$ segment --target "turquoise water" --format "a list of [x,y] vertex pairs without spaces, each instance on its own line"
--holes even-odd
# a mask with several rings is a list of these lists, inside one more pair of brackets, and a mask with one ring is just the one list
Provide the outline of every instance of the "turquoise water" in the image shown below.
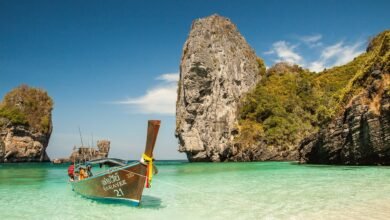
[[122,203],[105,202],[90,200],[82,197],[73,192],[67,181],[67,165],[37,164],[6,164],[0,165],[0,219],[151,219],[390,219],[390,167],[312,166],[285,162],[231,163],[197,163],[175,162],[159,162],[159,173],[155,178],[151,189],[145,189],[141,207],[131,207]]

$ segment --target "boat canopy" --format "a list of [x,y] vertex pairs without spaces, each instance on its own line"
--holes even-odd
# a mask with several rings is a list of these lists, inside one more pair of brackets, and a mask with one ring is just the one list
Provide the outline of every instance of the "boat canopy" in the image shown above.
[[107,165],[111,167],[114,166],[123,166],[128,164],[126,160],[119,159],[115,158],[105,158],[101,159],[97,159],[89,161],[88,161],[84,164],[88,165],[92,165],[97,164]]

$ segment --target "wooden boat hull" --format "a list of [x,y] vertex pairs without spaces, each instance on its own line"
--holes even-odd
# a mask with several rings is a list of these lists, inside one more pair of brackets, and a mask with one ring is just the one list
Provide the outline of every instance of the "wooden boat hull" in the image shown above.
[[74,191],[86,197],[96,199],[107,199],[124,200],[128,201],[134,205],[139,205],[142,195],[146,180],[146,174],[147,166],[141,163],[137,163],[113,168],[106,172],[99,175],[95,176],[79,181],[72,182],[72,186]]
[[[128,165],[112,158],[107,160],[103,160],[98,164],[104,164],[108,162],[112,164],[120,164],[108,171],[80,181],[72,182],[72,187],[74,191],[88,198],[101,199],[112,199],[128,201],[135,205],[139,205],[145,185],[146,181],[148,181],[148,188],[153,175],[153,152],[157,137],[160,125],[160,120],[149,120],[148,123],[146,144],[144,153],[140,162]],[[100,161],[89,161],[89,163],[93,163],[95,164]]]

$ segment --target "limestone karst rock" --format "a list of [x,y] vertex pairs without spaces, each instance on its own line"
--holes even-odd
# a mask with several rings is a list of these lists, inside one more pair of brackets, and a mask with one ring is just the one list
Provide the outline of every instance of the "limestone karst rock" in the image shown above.
[[362,72],[353,82],[350,94],[345,96],[345,107],[342,108],[337,116],[317,133],[303,140],[300,146],[300,161],[308,163],[342,164],[365,165],[371,165],[375,164],[390,165],[390,30],[381,34],[372,41],[367,50],[374,50],[375,56],[366,62],[366,65]]
[[264,65],[238,32],[236,27],[227,19],[216,15],[194,21],[188,38],[184,45],[180,68],[180,77],[176,107],[176,135],[179,140],[179,151],[185,152],[190,161],[253,161],[276,160],[298,160],[309,163],[352,164],[390,164],[390,118],[389,111],[390,33],[388,29],[371,40],[366,52],[361,54],[345,65],[338,66],[316,73],[293,64],[277,64],[265,71]]
[[0,162],[36,162],[51,161],[46,153],[46,151],[52,130],[51,112],[53,107],[53,102],[46,92],[40,89],[33,88],[23,85],[6,94],[0,106]]
[[237,109],[239,101],[261,78],[261,73],[264,69],[262,62],[238,31],[236,26],[228,19],[217,15],[213,15],[208,17],[195,20],[193,24],[187,40],[184,45],[180,67],[180,75],[176,113],[176,136],[179,140],[179,151],[185,152],[190,161],[223,161],[227,159],[227,150],[232,147],[234,137],[237,133]]

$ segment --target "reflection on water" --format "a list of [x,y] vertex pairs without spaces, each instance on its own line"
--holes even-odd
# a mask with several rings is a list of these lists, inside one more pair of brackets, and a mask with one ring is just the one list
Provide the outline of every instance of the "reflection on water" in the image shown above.
[[142,208],[159,209],[164,208],[166,207],[162,205],[162,199],[154,196],[144,195],[142,197],[142,201],[140,205],[141,209]]

